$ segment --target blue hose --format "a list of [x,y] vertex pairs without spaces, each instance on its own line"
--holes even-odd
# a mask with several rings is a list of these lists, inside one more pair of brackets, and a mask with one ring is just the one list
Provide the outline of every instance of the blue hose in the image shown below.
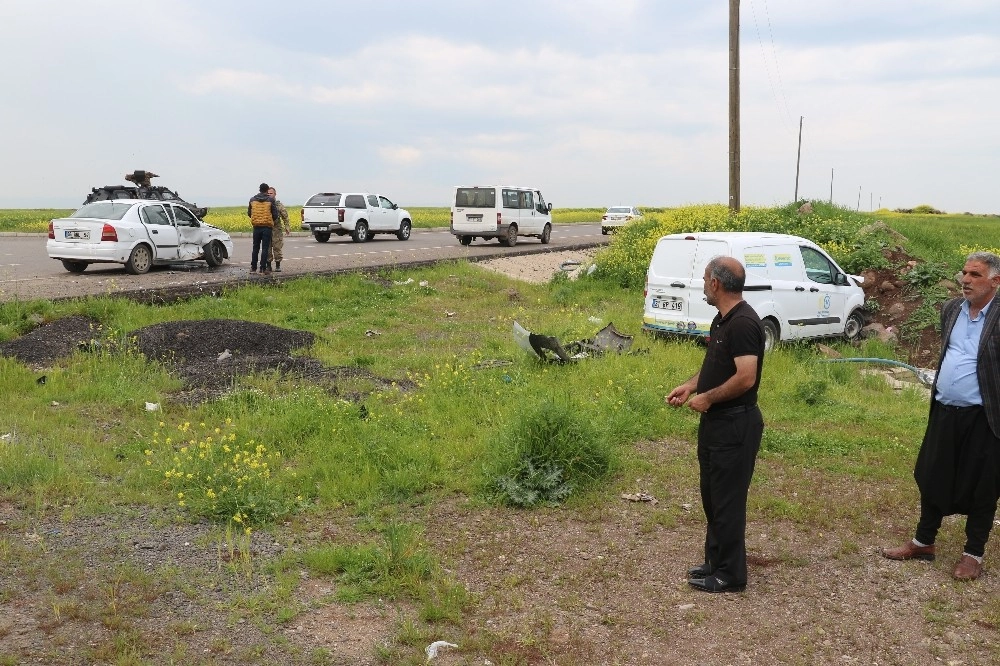
[[911,371],[922,384],[929,387],[933,385],[934,377],[934,372],[919,368],[896,360],[875,358],[838,358],[836,359],[824,359],[820,362],[829,363],[873,363],[901,367]]

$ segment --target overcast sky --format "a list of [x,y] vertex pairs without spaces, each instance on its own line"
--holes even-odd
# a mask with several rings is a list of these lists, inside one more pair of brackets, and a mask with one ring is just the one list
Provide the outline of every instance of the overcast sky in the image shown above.
[[[556,208],[621,204],[667,206],[728,201],[728,1],[724,0],[408,0],[399,2],[319,0],[1,0],[0,58],[0,207],[74,207],[96,185],[124,183],[123,175],[138,167],[161,174],[157,182],[204,206],[246,202],[262,180],[275,185],[283,202],[296,205],[318,191],[374,190],[405,206],[448,205],[453,185],[511,184],[537,186]],[[951,212],[1000,213],[1000,1],[991,0],[741,0],[742,204],[784,204],[794,199],[799,118],[804,115],[799,198],[829,199],[845,206],[891,208],[929,204]]]

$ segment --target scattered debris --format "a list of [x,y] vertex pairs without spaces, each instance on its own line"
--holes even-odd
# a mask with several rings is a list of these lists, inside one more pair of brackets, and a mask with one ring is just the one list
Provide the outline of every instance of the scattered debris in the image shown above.
[[564,347],[556,337],[536,334],[526,330],[517,321],[513,321],[513,333],[516,343],[530,353],[534,353],[543,360],[558,362],[569,362],[593,356],[598,356],[609,351],[621,353],[628,352],[633,342],[633,336],[620,334],[610,322],[592,338],[569,343]]
[[429,282],[425,280],[423,280],[418,283],[420,287],[427,287],[429,286]]
[[444,313],[446,317],[450,318],[455,316],[456,312],[446,311]]
[[513,364],[514,361],[497,359],[487,359],[479,362],[469,368],[475,370],[509,366]]
[[411,284],[415,281],[411,278],[406,279],[408,280],[402,281],[395,281],[393,284],[397,286],[404,286],[410,284]]
[[36,379],[36,384],[40,385],[44,385],[45,384],[47,380],[47,376],[46,375],[42,375]]
[[232,353],[228,348],[221,352],[218,356],[216,360],[219,362],[232,358]]
[[654,506],[658,501],[655,497],[648,493],[643,492],[633,493],[634,494],[625,493],[621,494],[621,498],[633,502],[647,502]]
[[382,333],[376,330],[372,329],[368,329],[364,332],[365,337],[374,337],[382,335]]
[[145,402],[145,410],[151,412],[160,410],[160,404],[158,403]]
[[427,656],[427,662],[437,657],[439,649],[447,647],[452,648],[457,648],[459,645],[444,641],[436,641],[425,647],[425,652]]

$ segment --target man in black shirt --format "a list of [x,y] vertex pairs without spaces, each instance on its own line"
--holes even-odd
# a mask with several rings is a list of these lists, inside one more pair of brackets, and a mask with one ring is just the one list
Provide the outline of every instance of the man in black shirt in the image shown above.
[[707,521],[704,562],[688,570],[690,586],[710,592],[741,592],[747,584],[745,532],[747,496],[764,427],[762,416],[757,406],[757,396],[764,356],[764,331],[757,313],[742,298],[746,269],[733,257],[715,257],[707,265],[704,276],[706,301],[720,310],[711,325],[707,351],[700,371],[683,384],[675,388],[664,400],[675,408],[685,404],[701,414],[697,447],[702,502]]

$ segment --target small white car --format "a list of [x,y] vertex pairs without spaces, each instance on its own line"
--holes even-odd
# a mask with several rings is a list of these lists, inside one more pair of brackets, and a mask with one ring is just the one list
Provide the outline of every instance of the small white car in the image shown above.
[[602,217],[601,222],[602,234],[606,235],[613,230],[622,226],[634,219],[644,216],[640,209],[634,206],[614,206],[607,209],[606,213]]
[[233,243],[228,233],[202,221],[181,204],[143,200],[120,199],[99,201],[86,204],[69,217],[49,221],[46,250],[50,258],[60,260],[68,271],[81,274],[91,263],[122,263],[129,274],[144,274],[153,266],[202,259],[214,268],[233,255]]

